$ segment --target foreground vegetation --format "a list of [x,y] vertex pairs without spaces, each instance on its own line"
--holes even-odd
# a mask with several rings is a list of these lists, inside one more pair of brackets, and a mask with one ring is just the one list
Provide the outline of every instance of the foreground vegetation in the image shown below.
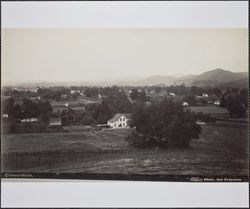
[[2,172],[50,172],[55,173],[59,172],[70,173],[129,174],[196,175],[220,175],[247,176],[248,172],[248,149],[247,124],[237,123],[219,122],[217,123],[202,125],[202,132],[199,140],[191,140],[189,149],[178,148],[162,149],[158,147],[143,149],[136,148],[127,145],[125,138],[131,133],[130,129],[94,131],[93,128],[80,126],[66,127],[69,131],[65,133],[57,133],[9,134],[3,136],[2,147]]

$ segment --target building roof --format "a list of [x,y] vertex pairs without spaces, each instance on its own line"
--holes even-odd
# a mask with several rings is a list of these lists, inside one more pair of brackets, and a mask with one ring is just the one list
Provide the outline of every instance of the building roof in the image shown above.
[[123,116],[128,119],[131,119],[132,115],[129,113],[118,113],[114,115],[113,118],[110,119],[109,122],[113,122],[118,120],[121,116]]

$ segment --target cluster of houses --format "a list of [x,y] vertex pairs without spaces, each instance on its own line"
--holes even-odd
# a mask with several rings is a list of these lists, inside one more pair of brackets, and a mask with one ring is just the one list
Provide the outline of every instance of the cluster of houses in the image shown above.
[[[54,102],[56,101],[50,101],[50,103],[52,107],[54,115],[58,115],[55,117],[50,118],[49,123],[49,127],[55,127],[62,126],[62,120],[60,116],[62,112],[62,111],[66,110],[67,112],[69,110],[85,112],[86,111],[85,107],[86,101],[82,102],[68,101],[63,100],[65,101]],[[130,126],[131,118],[131,114],[127,113],[116,113],[112,118],[107,121],[107,124],[102,124],[98,125],[101,127],[118,128],[126,128]],[[214,100],[214,99],[210,101],[210,97],[211,96],[206,93],[201,94],[203,95],[196,96],[196,99],[205,99],[209,102],[207,103],[220,106],[220,100]],[[18,122],[25,123],[38,123],[40,119],[36,118],[26,118],[21,120]],[[76,90],[71,90],[70,93],[72,95],[77,93],[78,94],[82,97],[82,100],[86,99],[84,91]],[[133,102],[131,98],[130,99],[131,90],[125,90],[125,92],[128,98],[131,103]],[[103,96],[99,94],[97,99],[87,102],[95,103],[99,101],[102,97]],[[168,96],[172,97],[173,98],[177,97],[175,93],[173,92],[166,92]],[[189,103],[183,100],[182,105],[185,107],[189,106]],[[9,117],[8,114],[4,114],[3,113],[2,118],[6,119]],[[38,97],[33,97],[35,98],[31,98],[31,100],[39,100],[42,98]],[[154,93],[155,91],[156,90],[148,91],[146,88],[146,93]],[[148,106],[152,104],[148,100],[145,104]],[[38,89],[32,89],[35,93]],[[142,90],[138,88],[138,92],[142,92]],[[65,95],[65,99],[67,99],[67,95]],[[19,102],[19,100],[16,101]],[[21,98],[20,101],[21,103]]]
[[[202,93],[202,95],[199,95],[195,96],[196,101],[196,105],[203,105],[205,104],[200,101],[206,101],[207,104],[213,105],[220,106],[220,101],[217,97],[209,95],[206,93]],[[182,105],[186,107],[187,106],[189,106],[188,102],[184,101],[183,100]]]

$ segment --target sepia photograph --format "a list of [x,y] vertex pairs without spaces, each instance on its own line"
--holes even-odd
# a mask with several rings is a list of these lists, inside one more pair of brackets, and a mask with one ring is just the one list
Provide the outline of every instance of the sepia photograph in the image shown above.
[[143,180],[218,181],[247,181],[248,175],[248,30],[241,28],[146,28],[121,28],[90,29],[70,28],[3,28],[1,34],[2,49],[1,126],[1,148],[2,178],[32,177],[117,179]]

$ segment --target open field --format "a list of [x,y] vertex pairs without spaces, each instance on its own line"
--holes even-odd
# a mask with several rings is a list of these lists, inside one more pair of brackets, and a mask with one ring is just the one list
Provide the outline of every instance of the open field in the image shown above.
[[[229,117],[229,114],[226,108],[222,108],[218,106],[212,105],[208,105],[204,106],[198,106],[186,107],[192,111],[197,112],[195,113],[201,112],[206,114],[210,114],[215,117],[218,119],[216,120],[231,122],[239,122],[248,123],[248,117],[242,118],[235,118]],[[246,117],[249,113],[249,109],[247,109],[246,112]]]
[[192,141],[191,148],[183,149],[139,149],[128,146],[125,137],[130,133],[129,129],[95,131],[90,129],[83,130],[80,126],[67,128],[71,132],[61,133],[56,133],[4,135],[2,138],[2,172],[46,172],[83,173],[116,174],[153,174],[176,175],[242,175],[246,176],[248,172],[248,151],[247,124],[221,122],[214,124],[201,126],[203,130],[199,140]]
[[205,106],[197,106],[187,107],[192,111],[197,112],[201,112],[203,113],[223,116],[228,115],[228,112],[226,108],[222,108],[214,105],[207,105]]
[[71,106],[75,106],[84,105],[90,103],[97,103],[101,101],[98,99],[91,98],[87,97],[80,97],[82,98],[78,98],[77,100],[59,101],[55,101],[51,102],[51,105],[54,106],[64,106],[65,103],[68,103],[70,107]]

